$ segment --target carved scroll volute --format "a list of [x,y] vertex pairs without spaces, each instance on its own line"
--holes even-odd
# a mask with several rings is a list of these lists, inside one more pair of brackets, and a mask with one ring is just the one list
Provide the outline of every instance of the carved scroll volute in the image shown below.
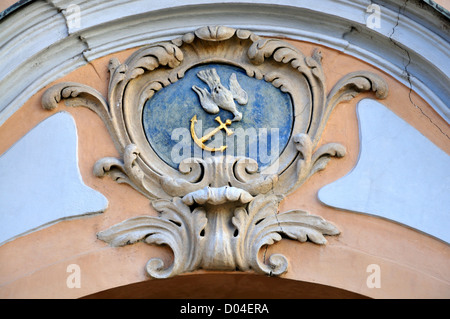
[[322,56],[319,49],[315,49],[310,56],[306,56],[295,47],[281,40],[275,39],[260,39],[252,44],[248,52],[249,57],[252,62],[258,65],[269,57],[280,63],[288,65],[298,72],[297,79],[279,79],[274,76],[268,79],[273,81],[274,85],[278,87],[282,90],[292,94],[292,86],[291,81],[299,80],[299,78],[304,77],[308,85],[305,93],[310,97],[307,105],[303,105],[302,108],[298,108],[296,112],[301,112],[301,119],[307,119],[307,126],[303,126],[301,131],[293,133],[309,133],[309,131],[315,132],[315,127],[317,127],[322,120],[326,102],[326,91],[325,78],[321,64]]
[[[141,120],[136,120],[137,117],[142,116],[142,111],[143,103],[135,105],[134,100],[130,100],[127,96],[135,96],[141,94],[142,86],[142,76],[160,68],[174,68],[180,65],[183,60],[183,52],[174,44],[167,42],[163,42],[148,46],[136,51],[122,65],[117,59],[113,58],[109,63],[110,78],[108,99],[111,107],[111,121],[115,123],[118,131],[120,146],[124,155],[126,149],[133,145],[134,152],[132,164],[135,172],[133,176],[140,176],[137,178],[129,178],[132,186],[150,199],[165,198],[171,198],[160,187],[160,173],[156,166],[155,168],[142,158],[142,149],[148,148],[148,142],[141,139],[136,140],[136,136],[142,136],[142,131]],[[151,84],[155,92],[171,83],[169,80],[162,80]],[[101,167],[101,160],[98,166]],[[97,172],[102,172],[99,168]]]
[[[315,172],[323,170],[331,157],[344,157],[346,152],[345,147],[335,143],[322,146],[313,153],[317,147],[321,136],[331,112],[338,103],[352,99],[361,92],[374,91],[377,98],[382,99],[386,98],[388,93],[387,83],[379,76],[367,71],[360,71],[351,73],[340,79],[327,96],[326,91],[325,78],[322,66],[322,56],[319,49],[315,49],[310,56],[305,56],[296,48],[278,39],[259,39],[249,48],[249,57],[255,64],[259,64],[269,57],[280,63],[289,63],[302,76],[306,78],[311,99],[310,104],[301,111],[301,117],[309,119],[307,129],[301,130],[294,130],[289,146],[295,147],[298,153],[293,165],[288,166],[279,177],[279,182],[274,186],[273,193],[280,195],[288,195],[297,189]],[[273,84],[278,84],[276,79]]]
[[[219,26],[201,28],[172,41],[154,44],[136,51],[123,65],[113,60],[111,64],[111,74],[109,99],[112,121],[117,128],[122,152],[128,144],[135,144],[139,151],[136,162],[146,176],[151,175],[157,179],[160,175],[166,185],[166,175],[176,179],[183,184],[182,179],[186,179],[190,183],[199,181],[192,179],[192,174],[186,174],[165,165],[149,145],[143,131],[141,120],[143,104],[158,91],[182,78],[186,70],[201,63],[212,62],[229,63],[241,67],[248,75],[271,83],[282,91],[289,93],[293,101],[295,116],[292,135],[285,150],[274,166],[289,175],[293,172],[286,171],[296,158],[298,149],[293,137],[297,134],[309,134],[315,147],[330,109],[326,99],[325,80],[321,64],[321,53],[316,49],[311,56],[306,56],[296,48],[282,40],[261,38],[248,31]],[[277,192],[285,193],[286,186]],[[199,184],[197,189],[204,186]]]
[[[108,175],[120,183],[127,183],[149,199],[160,216],[143,216],[132,218],[99,233],[98,238],[113,246],[121,246],[141,241],[151,244],[166,244],[174,251],[173,265],[164,265],[160,259],[151,259],[146,266],[147,272],[155,278],[165,278],[201,268],[208,269],[253,271],[271,275],[279,275],[287,271],[287,259],[277,253],[263,261],[257,257],[261,248],[281,240],[282,235],[301,242],[308,240],[321,245],[326,243],[325,235],[339,235],[338,228],[320,217],[298,210],[278,213],[279,203],[283,198],[297,189],[312,175],[325,168],[331,157],[345,157],[345,147],[336,143],[319,145],[320,138],[332,110],[339,102],[351,99],[361,92],[373,91],[378,99],[387,97],[387,83],[378,75],[364,71],[351,73],[345,76],[327,93],[320,50],[314,50],[309,57],[292,45],[279,39],[262,38],[249,31],[220,26],[211,26],[198,29],[173,40],[149,45],[136,51],[123,64],[113,57],[109,65],[110,77],[108,99],[103,98],[99,92],[85,85],[76,83],[60,83],[47,90],[42,99],[43,108],[52,110],[63,98],[68,106],[86,106],[95,112],[104,120],[121,158],[102,158],[94,165],[94,174],[99,177]],[[270,83],[282,92],[289,93],[292,104],[293,123],[287,144],[275,163],[261,171],[256,160],[240,156],[216,156],[204,158],[187,158],[175,169],[162,160],[150,144],[143,127],[143,106],[159,91],[183,79],[189,69],[209,63],[227,64],[244,70],[247,76]]]

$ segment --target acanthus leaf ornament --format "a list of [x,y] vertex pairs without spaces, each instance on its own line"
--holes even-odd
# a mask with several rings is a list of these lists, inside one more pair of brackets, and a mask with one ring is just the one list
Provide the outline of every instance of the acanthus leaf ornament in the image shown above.
[[[387,94],[387,83],[376,74],[365,71],[351,73],[343,77],[327,95],[320,51],[316,50],[308,57],[298,49],[282,40],[262,38],[249,31],[220,26],[211,26],[201,28],[171,41],[153,44],[137,50],[122,64],[114,57],[109,64],[110,77],[108,99],[103,98],[99,92],[85,85],[76,83],[59,83],[47,90],[42,99],[43,107],[52,111],[63,98],[68,106],[85,106],[96,112],[105,122],[121,158],[105,158],[98,160],[94,167],[94,174],[99,177],[108,175],[120,183],[127,183],[149,199],[159,216],[142,216],[131,218],[98,233],[98,238],[114,246],[121,246],[143,241],[149,244],[166,244],[173,250],[174,262],[165,266],[161,259],[150,259],[146,267],[148,274],[156,278],[165,278],[199,269],[252,271],[272,275],[279,275],[287,271],[288,259],[277,253],[262,261],[257,257],[261,248],[279,241],[284,236],[300,242],[309,241],[321,245],[326,243],[325,237],[340,234],[336,226],[320,217],[298,210],[278,212],[279,202],[299,187],[314,173],[324,169],[331,157],[344,157],[346,152],[345,147],[336,143],[317,146],[331,111],[339,102],[350,99],[361,92],[374,91],[377,98],[385,98]],[[233,66],[243,71],[238,81],[236,75],[228,77],[230,94],[224,92],[234,118],[229,120],[219,117],[220,121],[213,134],[221,134],[246,121],[241,112],[250,112],[250,92],[241,79],[264,80],[281,92],[289,94],[293,109],[292,123],[286,144],[276,160],[266,167],[260,167],[256,158],[218,153],[214,156],[184,158],[176,169],[170,166],[150,144],[144,129],[143,118],[146,102],[154,100],[157,93],[183,80],[191,69],[204,65],[212,71],[199,73],[211,91],[191,84],[188,90],[198,98],[198,110],[205,109],[210,101],[202,103],[202,96],[208,96],[220,77],[209,64]],[[209,135],[198,135],[190,131],[190,136],[203,145]],[[193,124],[192,115],[183,121],[188,129]],[[216,99],[215,106],[223,105]]]

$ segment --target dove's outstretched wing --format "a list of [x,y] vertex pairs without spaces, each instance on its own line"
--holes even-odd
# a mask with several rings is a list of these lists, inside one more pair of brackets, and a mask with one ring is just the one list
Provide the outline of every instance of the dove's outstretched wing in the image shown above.
[[198,77],[208,85],[211,91],[220,84],[220,78],[217,73],[216,69],[212,68],[213,69],[208,69],[199,71],[197,75]]
[[202,108],[207,112],[213,114],[215,114],[219,112],[219,108],[217,104],[212,100],[211,95],[207,90],[194,85],[192,89],[198,94]]
[[248,96],[247,92],[243,90],[237,80],[236,75],[234,72],[230,77],[229,82],[229,87],[234,99],[241,105],[243,105],[247,104],[248,100]]

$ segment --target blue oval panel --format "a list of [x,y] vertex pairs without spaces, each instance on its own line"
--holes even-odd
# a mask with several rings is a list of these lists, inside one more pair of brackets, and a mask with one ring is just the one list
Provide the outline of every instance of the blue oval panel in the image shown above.
[[[230,65],[220,64],[208,64],[195,67],[187,71],[182,79],[160,90],[150,99],[146,103],[143,110],[143,125],[146,136],[151,146],[158,156],[169,165],[176,169],[181,161],[186,158],[229,155],[250,157],[257,161],[260,169],[267,167],[277,159],[286,146],[291,134],[293,122],[293,108],[290,95],[282,92],[270,83],[250,77],[241,69]],[[234,72],[240,87],[248,94],[248,100],[246,104],[242,105],[235,101],[236,108],[242,115],[242,119],[226,126],[231,135],[228,135],[225,129],[217,130],[221,123],[236,118],[231,112],[220,108],[218,114],[210,114],[202,107],[198,94],[192,89],[194,85],[211,93],[208,84],[198,77],[199,70],[215,69],[221,83],[225,89],[230,89],[230,78]],[[204,150],[195,143],[191,131],[192,124],[196,139],[200,139],[216,128],[216,133],[202,144],[211,148],[227,147],[224,151],[210,151]],[[191,121],[196,116],[196,123]]]

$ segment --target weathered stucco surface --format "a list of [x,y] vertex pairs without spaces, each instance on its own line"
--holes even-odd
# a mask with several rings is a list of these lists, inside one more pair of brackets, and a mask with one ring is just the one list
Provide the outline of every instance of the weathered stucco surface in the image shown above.
[[[261,252],[261,258],[273,252],[284,254],[289,260],[289,270],[282,278],[332,286],[374,298],[450,298],[450,250],[448,244],[400,224],[379,218],[343,211],[322,205],[316,196],[320,188],[344,176],[355,166],[359,152],[359,139],[356,103],[367,95],[363,94],[350,102],[341,104],[333,110],[318,146],[335,141],[342,144],[348,149],[346,157],[330,161],[326,170],[315,175],[281,203],[280,211],[299,209],[312,211],[339,227],[341,235],[328,237],[328,244],[323,246],[284,240]],[[102,119],[86,108],[67,108],[62,102],[59,110],[67,111],[74,117],[77,127],[79,168],[84,183],[105,196],[109,203],[108,209],[101,215],[73,220],[63,221],[0,246],[0,298],[76,298],[119,286],[151,280],[145,273],[144,266],[151,257],[159,257],[169,264],[173,261],[170,249],[141,243],[119,248],[110,247],[95,236],[98,232],[131,217],[156,214],[146,198],[127,185],[118,184],[109,178],[96,178],[91,170],[98,159],[107,156],[119,157]],[[438,147],[450,155],[449,126],[427,103],[407,87],[366,63],[339,52],[322,47],[323,64],[328,90],[343,74],[362,69],[371,71],[383,76],[389,84],[390,94],[383,104],[419,131]],[[0,155],[6,151],[32,128],[54,113],[42,109],[41,98],[45,88],[41,89],[0,127]],[[107,96],[108,62],[112,56],[124,61],[135,49],[131,49],[95,60],[53,83],[69,81],[85,83]],[[66,281],[69,274],[66,268],[71,264],[79,264],[81,272],[81,288],[68,288]],[[365,284],[368,277],[367,266],[377,264],[381,269],[381,288],[370,288]],[[305,52],[310,52],[319,45],[296,41],[288,41]],[[201,269],[197,274],[207,273]]]

